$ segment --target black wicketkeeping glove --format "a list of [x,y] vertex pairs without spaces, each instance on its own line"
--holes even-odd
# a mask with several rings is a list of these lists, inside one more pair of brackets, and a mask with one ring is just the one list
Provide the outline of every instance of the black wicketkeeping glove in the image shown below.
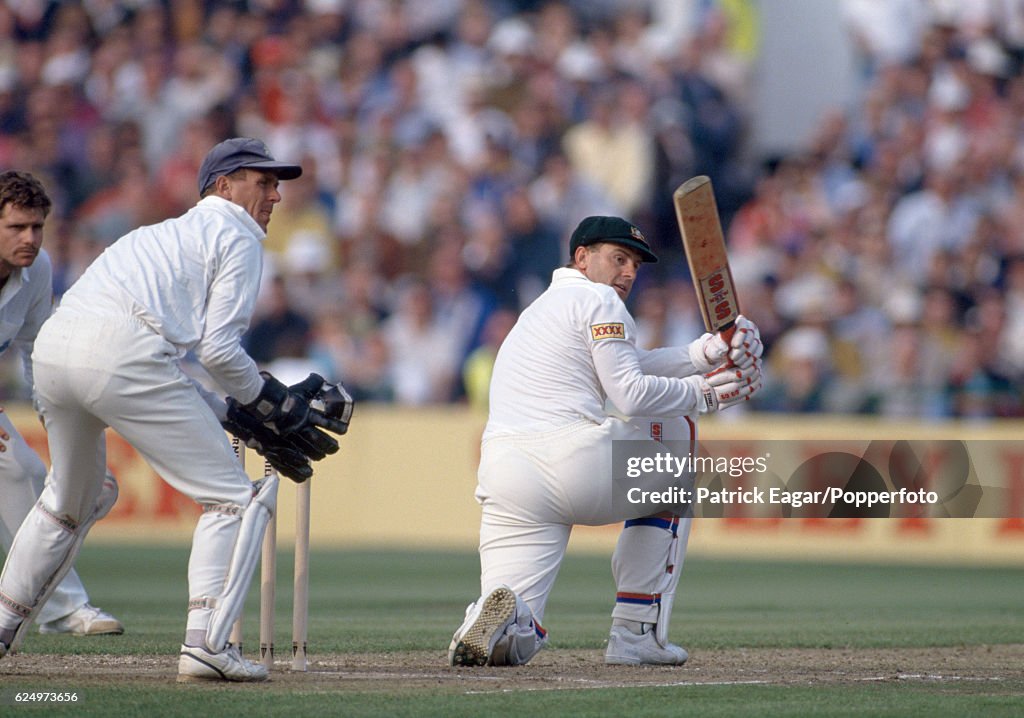
[[344,435],[347,431],[354,408],[353,400],[345,388],[339,383],[328,383],[318,374],[312,373],[305,380],[289,387],[289,390],[305,398],[310,406],[309,422],[338,435]]
[[316,426],[324,421],[323,414],[311,410],[306,384],[310,379],[296,385],[300,390],[294,391],[266,372],[260,372],[266,382],[257,398],[248,404],[241,404],[236,401],[228,401],[228,420],[243,426],[248,423],[239,419],[243,414],[254,418],[273,433],[283,437],[289,437],[293,444],[309,457],[317,460],[338,451],[338,442]]
[[[275,434],[250,415],[243,413],[236,413],[236,421],[229,419],[221,423],[224,428],[239,439],[248,447],[253,449],[267,460],[278,473],[298,483],[308,480],[313,473],[309,458],[286,437]],[[229,405],[238,403],[232,398],[228,397],[227,401]]]

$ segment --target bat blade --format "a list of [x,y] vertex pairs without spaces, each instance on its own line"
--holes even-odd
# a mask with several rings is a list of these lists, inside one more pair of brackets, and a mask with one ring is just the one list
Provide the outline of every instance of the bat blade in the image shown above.
[[721,332],[727,342],[731,337],[740,309],[728,261],[723,233],[710,178],[702,175],[688,180],[674,192],[673,199],[684,248],[706,329],[712,333]]

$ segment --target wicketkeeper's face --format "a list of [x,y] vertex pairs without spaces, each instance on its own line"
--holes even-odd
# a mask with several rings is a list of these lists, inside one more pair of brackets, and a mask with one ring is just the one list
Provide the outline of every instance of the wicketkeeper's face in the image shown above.
[[639,253],[622,245],[606,242],[583,248],[585,252],[577,254],[576,263],[580,270],[592,281],[611,286],[623,301],[628,297],[638,272],[642,259]]
[[242,173],[225,177],[229,182],[225,198],[234,203],[244,208],[266,233],[274,205],[282,199],[278,189],[279,179],[274,173],[252,169],[248,169]]

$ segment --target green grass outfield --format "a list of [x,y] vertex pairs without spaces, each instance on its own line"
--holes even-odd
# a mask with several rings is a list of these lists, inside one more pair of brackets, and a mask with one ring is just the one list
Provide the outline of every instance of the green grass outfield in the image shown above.
[[[830,685],[693,685],[528,691],[513,688],[501,693],[470,694],[451,681],[409,689],[397,678],[393,689],[304,691],[283,685],[255,691],[252,686],[179,686],[171,680],[103,685],[81,684],[73,674],[60,681],[6,673],[0,661],[0,714],[135,715],[264,715],[427,716],[431,715],[628,716],[681,715],[715,716],[880,715],[1024,715],[1024,664],[1017,676],[997,681],[888,681]],[[882,649],[1024,644],[1024,572],[1019,569],[838,565],[721,561],[687,560],[671,635],[694,653],[725,649]],[[440,657],[468,602],[476,596],[478,563],[474,554],[403,551],[314,551],[311,560],[309,655],[435,651]],[[184,626],[187,549],[87,546],[78,564],[95,603],[121,616],[129,630],[125,636],[82,639],[31,634],[22,650],[27,655],[81,654],[164,656],[172,667]],[[552,652],[600,648],[606,638],[613,591],[608,557],[570,555],[566,560],[546,613]],[[83,702],[71,708],[9,706],[12,690],[72,690],[82,685]],[[277,645],[290,645],[291,557],[283,548],[278,559]],[[257,634],[257,599],[255,585],[246,609],[246,635],[251,647]],[[679,682],[693,674],[688,666],[677,671]]]

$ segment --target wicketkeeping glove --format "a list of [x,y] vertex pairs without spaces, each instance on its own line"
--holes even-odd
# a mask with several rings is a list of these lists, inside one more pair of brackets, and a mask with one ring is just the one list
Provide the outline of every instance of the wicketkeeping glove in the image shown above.
[[328,383],[320,375],[313,373],[303,381],[291,386],[289,390],[306,398],[310,406],[310,421],[315,425],[339,435],[344,435],[347,431],[354,408],[354,402],[345,388],[340,383]]
[[[253,449],[267,460],[278,473],[299,483],[303,482],[311,477],[313,473],[309,458],[286,437],[282,437],[268,429],[254,417],[243,412],[235,413],[235,420],[227,419],[221,424],[225,429],[238,438],[248,447]],[[238,404],[233,398],[228,397],[227,402],[230,408],[232,403]]]
[[230,397],[226,398],[227,420],[223,423],[224,427],[262,455],[283,475],[300,482],[313,475],[309,460],[318,461],[338,451],[338,442],[318,427],[340,434],[346,433],[352,416],[353,404],[351,397],[340,384],[331,384],[315,373],[297,384],[286,387],[269,373],[263,372],[265,386],[255,401],[245,405]]
[[[316,426],[330,423],[321,412],[313,411],[310,406],[310,390],[307,384],[314,375],[296,385],[297,389],[287,387],[267,372],[261,372],[265,382],[257,398],[248,404],[242,404],[236,401],[228,401],[227,419],[237,424],[246,425],[239,417],[243,414],[256,419],[267,429],[280,436],[287,436],[305,455],[318,460],[328,454],[337,453],[338,442]],[[319,377],[319,384],[324,384],[323,380]]]

